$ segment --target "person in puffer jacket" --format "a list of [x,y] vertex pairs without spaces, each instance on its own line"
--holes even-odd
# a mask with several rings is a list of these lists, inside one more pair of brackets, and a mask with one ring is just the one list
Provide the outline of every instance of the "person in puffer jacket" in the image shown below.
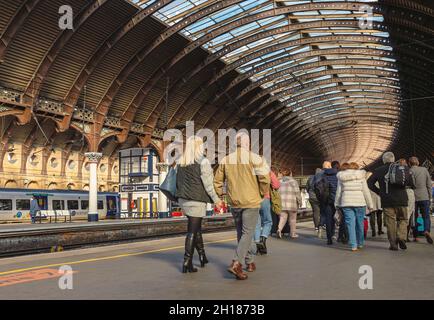
[[370,192],[365,179],[367,173],[363,170],[359,170],[359,167],[357,163],[343,164],[341,168],[342,171],[337,174],[338,182],[335,201],[335,206],[341,208],[343,212],[349,235],[349,241],[352,251],[356,251],[364,247],[364,220],[366,209],[372,210],[373,206],[373,203]]

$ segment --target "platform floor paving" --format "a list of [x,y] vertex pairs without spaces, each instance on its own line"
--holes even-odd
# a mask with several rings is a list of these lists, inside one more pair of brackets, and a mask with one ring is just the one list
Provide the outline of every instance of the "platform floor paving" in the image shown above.
[[[0,259],[0,299],[164,299],[175,300],[204,299],[208,300],[217,299],[231,300],[256,299],[434,299],[434,246],[421,239],[420,243],[409,243],[407,251],[390,252],[385,237],[369,238],[365,248],[355,253],[342,244],[326,245],[324,240],[317,237],[310,222],[299,223],[300,238],[295,240],[271,238],[268,243],[269,255],[257,257],[257,271],[250,274],[247,281],[238,281],[225,270],[231,261],[236,244],[234,231],[204,234],[210,265],[194,274],[182,274],[180,270],[183,254],[184,237],[177,237],[46,254]],[[73,289],[60,290],[58,268],[68,264],[73,270]],[[373,269],[373,290],[359,288],[359,267],[368,265]],[[196,266],[199,261],[195,255]]]

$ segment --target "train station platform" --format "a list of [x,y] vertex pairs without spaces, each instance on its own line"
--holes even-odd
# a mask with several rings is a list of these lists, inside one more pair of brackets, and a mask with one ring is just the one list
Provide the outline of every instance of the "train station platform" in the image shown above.
[[[25,223],[0,225],[0,257],[55,251],[82,247],[86,246],[106,244],[152,238],[184,234],[187,227],[187,219],[183,217],[172,217],[174,218],[160,219],[108,220],[102,220],[98,222],[80,222],[74,221],[70,223],[47,223],[35,224]],[[203,232],[221,231],[230,229],[234,226],[232,214],[220,214],[203,218]],[[307,209],[300,209],[299,214],[299,220],[310,219],[312,212]]]
[[[237,281],[226,269],[230,263],[236,244],[234,230],[204,234],[206,249],[210,263],[204,268],[193,274],[181,274],[181,265],[183,257],[184,236],[177,237],[46,254],[0,259],[0,299],[155,299],[176,300],[205,299],[241,300],[286,299],[434,299],[434,293],[431,284],[434,280],[434,269],[432,263],[434,256],[434,247],[422,240],[418,243],[408,243],[408,250],[395,252],[389,250],[386,237],[368,238],[365,248],[355,253],[343,244],[326,245],[326,240],[317,238],[311,222],[301,222],[298,227],[299,239],[293,240],[272,238],[268,241],[269,255],[257,257],[257,270],[245,281]],[[69,290],[59,290],[59,269],[63,266],[70,266],[73,271],[73,288]],[[371,266],[373,274],[373,290],[362,290],[359,286],[360,266]],[[194,261],[197,267],[198,260],[196,255]]]

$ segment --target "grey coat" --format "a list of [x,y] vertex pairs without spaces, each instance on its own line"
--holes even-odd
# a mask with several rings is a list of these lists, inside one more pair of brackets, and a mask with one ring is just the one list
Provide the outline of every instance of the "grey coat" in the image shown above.
[[414,166],[409,169],[413,172],[413,174],[415,185],[414,193],[415,195],[415,201],[426,201],[431,199],[431,194],[432,184],[430,175],[428,171],[425,167],[418,166]]

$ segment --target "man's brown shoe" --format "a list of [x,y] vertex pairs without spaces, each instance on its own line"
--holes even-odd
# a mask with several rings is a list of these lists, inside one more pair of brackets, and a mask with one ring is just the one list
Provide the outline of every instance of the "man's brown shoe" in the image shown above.
[[247,264],[246,270],[249,272],[254,272],[256,270],[256,266],[255,263],[249,263],[251,264]]
[[233,261],[231,265],[227,270],[231,273],[235,275],[238,280],[244,280],[248,278],[247,274],[244,272],[243,272],[241,263],[240,263],[237,261]]

